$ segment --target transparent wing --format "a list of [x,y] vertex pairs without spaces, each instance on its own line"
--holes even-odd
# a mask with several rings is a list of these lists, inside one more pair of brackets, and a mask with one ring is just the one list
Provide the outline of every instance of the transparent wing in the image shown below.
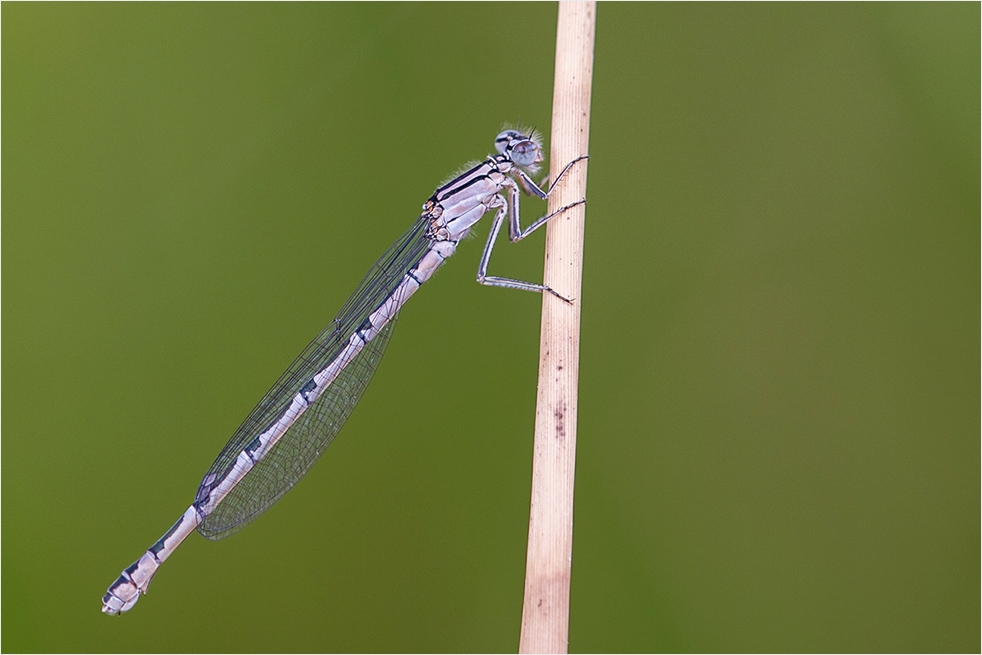
[[[341,429],[372,377],[394,330],[397,315],[357,354],[332,383],[283,435],[280,439],[198,526],[199,533],[210,539],[219,539],[236,532],[271,506],[305,475]],[[383,301],[391,295],[407,271],[413,268],[431,244],[425,235],[428,221],[421,217],[372,267],[333,321],[307,346],[235,432],[203,478],[210,481],[209,488],[226,476],[241,451],[255,438],[281,417],[297,393],[315,374],[337,358],[352,334]],[[198,493],[208,490],[204,481]]]

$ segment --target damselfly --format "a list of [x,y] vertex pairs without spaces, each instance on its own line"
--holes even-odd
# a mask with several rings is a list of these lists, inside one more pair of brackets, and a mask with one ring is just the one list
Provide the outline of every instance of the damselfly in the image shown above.
[[114,615],[130,610],[146,591],[159,566],[195,528],[212,541],[236,532],[271,506],[300,480],[334,439],[367,386],[389,342],[401,307],[455,250],[459,242],[488,211],[497,210],[478,268],[477,279],[481,284],[550,293],[570,302],[545,285],[486,275],[491,253],[503,221],[508,217],[510,240],[519,241],[560,213],[585,201],[577,201],[542,217],[523,230],[519,221],[519,190],[545,200],[573,165],[587,156],[581,156],[566,165],[546,191],[531,180],[543,159],[540,137],[510,129],[499,133],[494,144],[498,153],[473,166],[438,188],[423,206],[423,212],[411,228],[381,256],[343,306],[335,319],[308,345],[236,431],[206,473],[193,502],[178,521],[110,586],[103,598],[103,612]]

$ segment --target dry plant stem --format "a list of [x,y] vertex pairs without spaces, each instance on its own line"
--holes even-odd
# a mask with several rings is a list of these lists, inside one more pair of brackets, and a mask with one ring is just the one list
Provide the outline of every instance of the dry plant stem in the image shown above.
[[[569,605],[571,568],[574,473],[576,433],[580,305],[585,205],[579,205],[552,219],[547,226],[544,282],[573,303],[566,303],[551,294],[543,294],[538,392],[535,429],[531,506],[524,601],[519,653],[566,653],[568,648]],[[588,152],[590,107],[596,3],[562,1],[559,8],[549,179],[554,179],[565,164]],[[549,202],[549,212],[586,197],[587,160],[577,163],[557,187]]]

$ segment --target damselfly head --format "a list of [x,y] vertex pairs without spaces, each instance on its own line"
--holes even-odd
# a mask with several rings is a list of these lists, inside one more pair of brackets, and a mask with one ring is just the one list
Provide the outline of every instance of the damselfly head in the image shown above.
[[527,136],[516,130],[504,130],[497,137],[495,143],[498,152],[505,155],[518,166],[525,168],[533,167],[543,161],[542,148],[537,135],[533,131],[532,135]]

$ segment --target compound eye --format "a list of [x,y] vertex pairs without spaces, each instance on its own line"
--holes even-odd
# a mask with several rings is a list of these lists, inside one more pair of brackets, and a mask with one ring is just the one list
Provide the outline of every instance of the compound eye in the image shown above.
[[536,163],[539,155],[539,149],[537,145],[529,140],[523,140],[512,146],[510,156],[513,162],[519,166],[526,167]]

